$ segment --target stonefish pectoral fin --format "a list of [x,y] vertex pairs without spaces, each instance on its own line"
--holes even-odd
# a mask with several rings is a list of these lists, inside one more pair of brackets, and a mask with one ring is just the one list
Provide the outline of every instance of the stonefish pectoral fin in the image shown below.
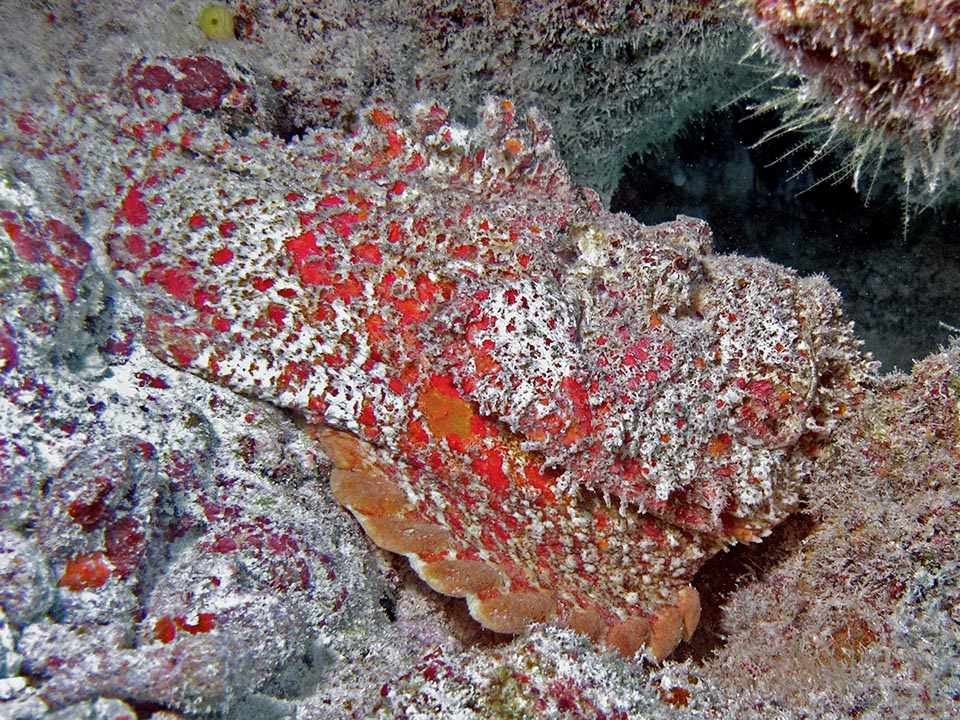
[[[843,403],[836,377],[855,348],[828,286],[762,261],[712,256],[707,226],[688,218],[650,228],[603,210],[594,194],[573,186],[551,142],[549,126],[534,112],[518,120],[510,103],[492,98],[471,130],[456,126],[438,106],[418,106],[405,121],[386,106],[370,109],[351,132],[318,129],[288,143],[257,131],[231,138],[212,120],[182,108],[160,91],[140,116],[117,116],[127,153],[108,250],[117,274],[145,308],[145,342],[164,361],[298,413],[311,423],[333,463],[332,492],[379,546],[408,557],[415,571],[438,592],[467,599],[472,616],[492,630],[514,634],[543,621],[569,626],[630,655],[644,647],[661,659],[696,629],[701,605],[690,580],[708,557],[732,543],[760,538],[796,506],[799,488]],[[152,112],[162,121],[148,138],[127,128],[150,121]]]

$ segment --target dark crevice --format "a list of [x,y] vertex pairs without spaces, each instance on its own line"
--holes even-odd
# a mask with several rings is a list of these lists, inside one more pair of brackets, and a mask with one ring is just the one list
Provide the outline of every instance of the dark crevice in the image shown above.
[[849,174],[837,173],[845,158],[840,154],[824,153],[815,163],[810,162],[816,144],[803,133],[784,133],[763,142],[758,141],[777,127],[780,120],[772,113],[754,115],[744,104],[715,111],[689,122],[675,138],[649,153],[630,158],[610,208],[630,214],[649,225],[683,214],[706,219],[714,232],[716,252],[764,257],[795,269],[804,275],[823,274],[841,291],[846,316],[857,323],[857,333],[887,370],[911,368],[911,361],[929,354],[947,341],[949,333],[940,322],[960,327],[960,248],[954,240],[960,223],[960,203],[945,201],[935,208],[913,214],[904,232],[903,189],[897,163],[891,163],[878,177],[870,197],[852,189]]
[[798,551],[804,538],[814,530],[816,522],[810,515],[796,514],[777,526],[761,544],[747,544],[735,546],[727,552],[721,552],[708,561],[696,576],[693,583],[700,594],[702,612],[700,622],[696,632],[689,643],[682,643],[670,658],[679,661],[690,659],[696,662],[706,661],[724,645],[724,615],[726,603],[735,591],[759,582],[784,561]]

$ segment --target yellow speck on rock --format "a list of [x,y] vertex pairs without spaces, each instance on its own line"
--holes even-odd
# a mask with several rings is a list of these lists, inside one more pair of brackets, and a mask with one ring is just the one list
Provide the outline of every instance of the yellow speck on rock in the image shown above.
[[232,9],[222,4],[214,3],[205,6],[198,16],[198,24],[205,35],[209,40],[222,41],[234,38],[235,27],[234,18],[235,14]]

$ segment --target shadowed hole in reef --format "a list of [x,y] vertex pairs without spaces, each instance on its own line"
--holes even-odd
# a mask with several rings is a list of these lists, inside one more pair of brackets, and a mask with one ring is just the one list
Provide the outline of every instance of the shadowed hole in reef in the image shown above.
[[913,360],[920,359],[948,341],[951,332],[940,323],[960,328],[960,202],[946,200],[933,209],[913,213],[905,233],[899,167],[891,162],[887,174],[877,180],[868,199],[865,186],[858,195],[847,176],[830,183],[826,178],[842,165],[842,155],[829,156],[805,168],[814,148],[789,152],[810,138],[796,132],[756,145],[762,136],[779,125],[773,113],[755,116],[743,105],[711,112],[688,123],[671,141],[628,161],[610,207],[651,225],[684,214],[706,219],[714,232],[715,251],[763,257],[791,267],[805,275],[822,273],[841,291],[846,317],[856,322],[857,334],[885,370],[909,370]]
[[681,643],[670,658],[681,662],[688,658],[698,662],[706,660],[724,645],[724,609],[732,593],[751,584],[760,583],[786,559],[798,551],[803,540],[815,527],[815,521],[810,515],[796,514],[777,526],[761,544],[736,545],[727,552],[722,552],[710,559],[698,573],[693,583],[700,594],[702,611],[699,625],[689,643]]

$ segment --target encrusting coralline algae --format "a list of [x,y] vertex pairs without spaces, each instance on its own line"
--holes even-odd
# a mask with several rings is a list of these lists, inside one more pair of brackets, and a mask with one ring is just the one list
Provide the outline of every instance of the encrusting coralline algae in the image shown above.
[[[870,706],[887,713],[930,695],[925,677],[950,683],[951,669],[904,658],[904,639],[949,626],[929,600],[930,588],[952,588],[942,541],[956,514],[952,354],[929,359],[915,380],[881,381],[863,357],[827,283],[760,260],[712,255],[707,225],[690,217],[650,228],[603,210],[596,195],[571,183],[540,114],[518,114],[507,99],[489,99],[472,128],[453,122],[440,104],[369,104],[345,129],[312,129],[287,142],[266,132],[252,77],[207,55],[142,57],[96,94],[62,83],[52,104],[3,102],[4,319],[0,329],[3,441],[0,465],[5,626],[4,711],[23,718],[66,706],[79,717],[119,717],[136,709],[278,717],[514,716],[531,712],[593,718],[776,707],[778,661],[801,680],[869,657],[900,690],[875,680],[879,701],[854,683],[844,706],[824,680],[820,709]],[[709,556],[738,542],[758,541],[805,501],[823,519],[807,546],[815,549],[859,512],[842,510],[869,474],[902,478],[893,494],[931,529],[915,539],[927,575],[900,584],[910,565],[871,565],[891,586],[838,608],[825,590],[801,607],[811,566],[838,587],[860,576],[821,565],[826,554],[795,553],[795,573],[728,602],[732,641],[711,661],[642,665],[635,651],[660,661],[695,630],[701,602],[690,581]],[[491,629],[522,635],[508,646],[476,632],[408,580],[383,580],[349,517],[329,502],[329,495],[347,507],[377,545],[404,555],[431,588],[466,599],[472,616]],[[803,631],[805,614],[834,624],[819,638]],[[867,546],[881,554],[886,525],[878,523]],[[800,708],[806,698],[785,682],[779,690]],[[916,615],[884,622],[883,608]],[[746,666],[753,685],[733,681]]]

